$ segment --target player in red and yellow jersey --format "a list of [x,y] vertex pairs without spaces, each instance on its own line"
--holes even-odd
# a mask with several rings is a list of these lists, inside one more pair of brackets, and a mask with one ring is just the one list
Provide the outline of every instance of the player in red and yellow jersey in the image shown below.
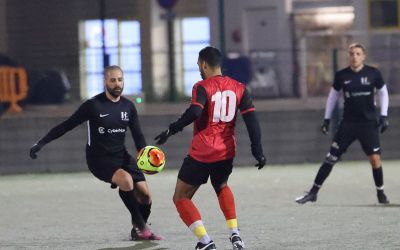
[[192,101],[190,106],[175,123],[170,124],[169,128],[156,137],[157,144],[165,143],[168,137],[180,131],[189,124],[194,123],[193,138],[188,155],[184,160],[179,173],[173,200],[180,216],[184,222],[198,238],[196,249],[216,249],[214,243],[204,227],[200,214],[191,199],[201,185],[207,183],[209,176],[213,187],[218,197],[220,207],[225,217],[230,234],[230,240],[234,249],[244,249],[244,244],[239,234],[233,193],[227,183],[232,170],[236,144],[235,139],[235,126],[238,110],[242,115],[248,131],[251,142],[251,151],[257,161],[256,168],[261,169],[266,163],[261,143],[261,133],[259,123],[256,117],[255,108],[249,93],[244,85],[226,76],[222,76],[221,69],[222,55],[220,51],[213,47],[206,47],[199,52],[198,64],[200,73],[203,80],[195,84],[192,91]]

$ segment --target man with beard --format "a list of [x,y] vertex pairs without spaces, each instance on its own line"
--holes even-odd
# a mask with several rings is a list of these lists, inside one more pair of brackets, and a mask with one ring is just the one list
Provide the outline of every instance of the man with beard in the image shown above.
[[266,162],[262,148],[260,127],[255,114],[255,108],[249,93],[244,85],[226,76],[222,76],[221,69],[222,55],[220,51],[213,47],[206,47],[200,51],[197,64],[203,80],[193,85],[191,105],[176,122],[170,124],[169,128],[156,137],[157,144],[162,144],[166,142],[168,137],[182,131],[184,127],[194,122],[194,130],[192,143],[189,149],[189,154],[184,160],[178,175],[173,201],[181,218],[198,239],[195,249],[202,250],[211,250],[217,248],[203,225],[200,213],[192,201],[192,197],[201,185],[207,183],[209,176],[212,185],[218,197],[219,204],[228,228],[230,241],[234,250],[244,249],[244,244],[239,234],[235,205],[234,196],[227,183],[233,167],[233,159],[235,155],[235,126],[238,109],[242,115],[248,131],[251,143],[251,151],[257,162],[255,166],[259,169],[263,168]]
[[152,203],[150,193],[144,175],[138,168],[135,160],[127,151],[124,144],[127,126],[131,131],[137,151],[138,151],[147,145],[140,126],[137,111],[133,103],[127,99],[121,96],[124,85],[123,70],[118,66],[109,66],[104,69],[104,81],[105,91],[84,102],[73,115],[63,122],[53,128],[41,139],[30,148],[30,156],[33,160],[37,158],[37,152],[45,145],[53,140],[58,138],[85,121],[87,121],[88,131],[88,138],[86,148],[86,159],[88,167],[95,177],[105,182],[110,183],[112,188],[119,187],[119,195],[131,214],[133,228],[131,232],[132,240],[158,240],[162,238],[152,233],[147,223]]

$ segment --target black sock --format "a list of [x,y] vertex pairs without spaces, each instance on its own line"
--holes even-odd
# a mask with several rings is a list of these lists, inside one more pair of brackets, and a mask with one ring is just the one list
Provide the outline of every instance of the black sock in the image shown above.
[[317,193],[324,182],[329,175],[333,167],[333,165],[332,163],[324,162],[323,163],[320,167],[318,172],[315,178],[314,184],[310,191],[311,192],[313,193]]
[[125,191],[119,190],[119,194],[121,198],[125,205],[128,209],[131,214],[132,220],[132,224],[140,229],[144,228],[146,224],[144,219],[140,211],[138,202],[137,201],[134,195],[134,191]]
[[373,176],[376,187],[378,190],[382,188],[383,191],[383,184],[384,186],[383,179],[383,171],[382,167],[378,167],[380,168],[373,168]]
[[145,223],[147,223],[149,216],[150,216],[152,203],[148,204],[139,204],[139,210],[143,218]]

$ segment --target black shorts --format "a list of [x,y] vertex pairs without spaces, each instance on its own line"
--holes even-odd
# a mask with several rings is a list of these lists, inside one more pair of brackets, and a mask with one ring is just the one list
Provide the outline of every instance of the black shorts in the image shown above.
[[112,177],[117,170],[121,168],[128,172],[132,177],[133,181],[135,182],[145,181],[145,177],[143,173],[137,166],[136,160],[129,154],[126,152],[120,155],[112,156],[95,156],[97,157],[86,155],[87,164],[89,169],[93,174],[95,176],[99,179],[107,183],[111,183]]
[[212,163],[206,163],[200,162],[196,160],[189,156],[187,156],[184,160],[180,169],[178,176],[179,179],[188,184],[195,186],[199,186],[203,184],[207,183],[209,176],[213,185],[213,186],[218,185],[227,181],[229,177],[232,172],[233,164],[233,159],[225,160]]
[[356,122],[342,121],[339,126],[338,130],[334,137],[331,148],[331,154],[340,157],[356,139],[359,141],[363,150],[366,155],[379,154],[381,153],[379,137],[379,133],[377,121],[363,122]]

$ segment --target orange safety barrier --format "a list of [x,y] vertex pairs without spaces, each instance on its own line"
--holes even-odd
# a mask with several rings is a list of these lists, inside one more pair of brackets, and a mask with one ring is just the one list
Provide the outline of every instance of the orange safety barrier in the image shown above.
[[21,112],[22,108],[18,105],[18,101],[20,101],[26,98],[28,92],[28,88],[27,75],[25,68],[15,67],[0,67],[0,102],[9,102],[10,106],[7,112]]

